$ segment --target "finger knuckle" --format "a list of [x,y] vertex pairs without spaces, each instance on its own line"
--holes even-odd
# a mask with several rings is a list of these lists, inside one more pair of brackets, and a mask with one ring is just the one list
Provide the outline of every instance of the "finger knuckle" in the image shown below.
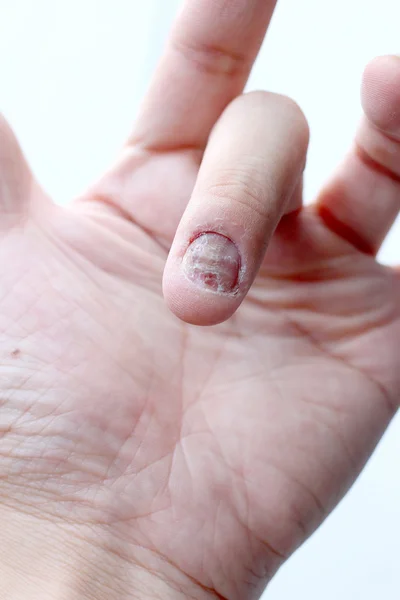
[[173,49],[179,53],[182,57],[193,65],[199,72],[214,75],[221,75],[234,76],[246,72],[250,66],[249,61],[246,54],[234,52],[224,46],[208,44],[200,41],[191,41],[185,38],[176,38],[173,43]]
[[213,198],[217,198],[222,203],[226,203],[231,206],[236,206],[242,212],[250,213],[255,217],[265,219],[269,212],[268,208],[267,197],[274,194],[271,183],[265,182],[262,184],[239,170],[235,170],[235,172],[230,174],[228,178],[224,175],[217,181],[209,185],[208,192]]

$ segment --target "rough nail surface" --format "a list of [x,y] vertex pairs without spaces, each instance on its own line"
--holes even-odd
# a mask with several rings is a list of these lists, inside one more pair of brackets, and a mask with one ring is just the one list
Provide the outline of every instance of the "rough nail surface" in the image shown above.
[[199,287],[206,288],[222,293],[232,293],[237,286],[239,276],[240,264],[240,258],[238,250],[231,240],[222,235],[215,233],[205,233],[196,238],[188,248],[183,260],[183,268],[185,275]]

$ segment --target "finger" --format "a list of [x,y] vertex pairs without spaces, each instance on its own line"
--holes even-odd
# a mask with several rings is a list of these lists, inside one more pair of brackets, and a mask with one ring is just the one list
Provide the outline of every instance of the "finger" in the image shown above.
[[174,27],[164,56],[158,69],[132,137],[131,142],[140,144],[148,149],[173,149],[181,147],[204,147],[211,129],[229,102],[242,92],[271,18],[277,0],[186,0],[183,10]]
[[10,127],[4,117],[0,113],[0,222],[2,227],[12,226],[25,217],[29,211],[35,187],[33,178],[17,140]]
[[178,228],[165,269],[164,278],[164,295],[171,310],[184,321],[199,325],[209,325],[224,321],[234,313],[246,295],[256,275],[270,238],[282,215],[293,208],[293,197],[298,204],[298,191],[304,165],[308,141],[308,128],[300,109],[290,100],[277,95],[258,92],[239,97],[226,110],[214,130],[205,154],[193,195]]
[[323,191],[317,203],[317,209],[329,227],[362,251],[373,254],[377,252],[398,214],[400,206],[400,57],[388,56],[373,60],[365,71],[362,89],[362,98],[365,116],[357,135],[354,147],[339,169],[334,178]]

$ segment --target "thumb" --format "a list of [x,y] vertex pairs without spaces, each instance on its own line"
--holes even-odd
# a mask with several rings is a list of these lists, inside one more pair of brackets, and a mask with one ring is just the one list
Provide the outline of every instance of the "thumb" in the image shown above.
[[5,221],[9,225],[19,221],[27,215],[32,195],[32,190],[36,185],[31,172],[16,138],[13,132],[4,117],[0,113],[0,211],[1,215],[0,222],[4,225]]

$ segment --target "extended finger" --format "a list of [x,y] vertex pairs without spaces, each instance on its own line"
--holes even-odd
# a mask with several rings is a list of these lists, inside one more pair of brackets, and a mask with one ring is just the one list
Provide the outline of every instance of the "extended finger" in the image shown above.
[[308,127],[300,110],[294,102],[280,96],[264,93],[254,93],[237,98],[226,110],[211,137],[193,194],[179,226],[166,266],[164,276],[164,295],[171,310],[184,321],[200,325],[209,325],[223,321],[233,314],[244,298],[256,276],[268,243],[282,215],[293,208],[293,194],[300,189],[308,141]]
[[186,0],[184,7],[172,31],[168,45],[146,99],[131,140],[149,149],[159,150],[193,147],[204,147],[211,129],[229,102],[242,92],[271,18],[277,0]]
[[328,226],[333,230],[362,251],[373,254],[377,252],[398,214],[400,206],[400,58],[392,55],[373,60],[365,71],[362,89],[362,97],[365,116],[357,135],[354,146],[334,177],[322,193],[317,204],[317,209]]

